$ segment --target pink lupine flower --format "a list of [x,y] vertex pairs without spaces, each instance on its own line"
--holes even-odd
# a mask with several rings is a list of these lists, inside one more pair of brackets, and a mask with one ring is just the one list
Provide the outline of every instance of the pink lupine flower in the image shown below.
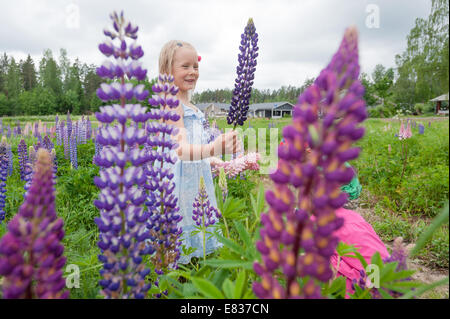
[[212,170],[213,174],[219,174],[220,167],[223,167],[226,175],[229,177],[233,177],[237,175],[246,170],[259,170],[259,165],[258,161],[259,161],[261,157],[259,153],[255,152],[252,152],[240,157],[226,162],[221,163],[217,163]]

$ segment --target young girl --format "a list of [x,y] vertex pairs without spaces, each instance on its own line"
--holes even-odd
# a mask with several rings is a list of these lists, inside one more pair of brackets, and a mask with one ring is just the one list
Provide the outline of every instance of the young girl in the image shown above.
[[[241,147],[237,140],[237,133],[233,131],[221,135],[212,142],[208,143],[208,135],[204,129],[203,124],[205,118],[204,114],[191,103],[190,98],[199,77],[199,58],[197,52],[193,46],[186,42],[173,40],[165,44],[161,51],[159,59],[159,74],[170,74],[174,76],[174,83],[179,89],[177,97],[181,103],[173,110],[180,115],[180,120],[166,122],[179,128],[179,133],[174,137],[180,146],[175,150],[171,150],[178,156],[178,161],[172,166],[173,180],[175,187],[174,194],[178,199],[179,213],[183,217],[179,224],[183,231],[181,239],[183,245],[187,248],[194,247],[195,251],[187,256],[181,255],[178,262],[184,264],[189,263],[191,258],[203,256],[202,233],[191,236],[191,232],[195,229],[195,223],[192,218],[193,204],[199,190],[200,176],[204,178],[206,189],[211,205],[217,208],[217,204],[214,191],[214,186],[211,171],[211,166],[222,161],[215,156],[225,154],[231,154],[241,151]],[[206,254],[210,253],[222,245],[212,236],[206,243]]]

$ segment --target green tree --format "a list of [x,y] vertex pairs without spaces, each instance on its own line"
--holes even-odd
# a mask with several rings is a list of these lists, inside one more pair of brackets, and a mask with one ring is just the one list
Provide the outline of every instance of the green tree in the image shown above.
[[34,62],[32,59],[30,55],[28,55],[27,59],[20,65],[23,87],[25,91],[29,91],[34,88],[37,84],[37,79],[35,67]]
[[431,0],[431,12],[427,19],[417,18],[414,26],[407,37],[407,50],[401,54],[396,56],[398,79],[395,84],[394,97],[396,101],[410,103],[425,102],[435,96],[448,92],[449,82],[449,58],[448,54],[449,36],[448,32],[449,0]]

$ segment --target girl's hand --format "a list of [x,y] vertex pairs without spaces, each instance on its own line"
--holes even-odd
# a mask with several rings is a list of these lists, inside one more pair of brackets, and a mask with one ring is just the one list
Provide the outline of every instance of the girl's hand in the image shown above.
[[241,147],[241,143],[238,143],[238,136],[236,131],[233,130],[226,133],[220,135],[213,143],[213,145],[214,155],[235,154],[240,152],[242,151]]

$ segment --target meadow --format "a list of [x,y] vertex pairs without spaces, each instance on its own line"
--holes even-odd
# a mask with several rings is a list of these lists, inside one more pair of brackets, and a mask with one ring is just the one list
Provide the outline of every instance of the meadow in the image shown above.
[[[355,211],[364,211],[364,215],[384,242],[389,243],[400,235],[408,243],[415,243],[419,236],[439,213],[448,201],[449,175],[449,122],[447,117],[441,120],[415,120],[411,118],[414,122],[411,139],[400,141],[396,136],[400,126],[400,120],[367,119],[364,123],[366,134],[357,144],[362,150],[358,159],[350,163],[356,170],[363,189],[360,197],[356,202]],[[188,266],[180,265],[178,270],[160,277],[158,286],[153,285],[148,294],[156,297],[185,298],[255,298],[250,285],[257,277],[252,270],[252,263],[258,256],[254,245],[260,225],[259,215],[267,210],[261,185],[270,183],[268,175],[261,175],[256,171],[248,171],[240,177],[227,179],[229,198],[220,208],[223,216],[219,223],[222,230],[224,247],[207,257],[206,261],[194,259]],[[99,230],[93,219],[100,213],[93,203],[98,197],[99,189],[93,182],[94,177],[99,175],[99,167],[93,164],[95,145],[92,139],[77,146],[78,168],[74,168],[64,155],[64,147],[53,138],[58,165],[56,184],[56,212],[64,221],[64,254],[67,258],[66,265],[74,264],[80,268],[80,287],[71,289],[70,298],[99,298],[99,286],[101,263],[98,258],[100,251],[97,245]],[[25,182],[20,179],[17,148],[22,136],[12,136],[6,140],[11,145],[13,154],[13,173],[6,180],[6,219],[0,226],[0,238],[7,232],[7,224],[22,205]],[[448,272],[449,240],[448,224],[439,228],[418,255],[423,265]],[[275,120],[251,119],[244,124],[244,130],[250,125],[254,128],[278,128],[278,142],[282,141],[282,129],[292,121],[289,117]],[[3,127],[16,125],[17,121],[32,121],[38,118],[3,118]],[[408,144],[408,155],[406,165],[401,153],[402,141]],[[37,138],[28,135],[25,139],[27,145],[36,144]],[[217,125],[221,128],[227,127],[224,119],[217,119]],[[419,122],[425,127],[423,134],[418,133]],[[55,118],[49,116],[42,120],[53,122]],[[182,283],[174,278],[184,277],[186,282]],[[152,274],[148,280],[156,281]],[[152,268],[148,259],[143,260]],[[269,143],[269,129],[266,138]]]

